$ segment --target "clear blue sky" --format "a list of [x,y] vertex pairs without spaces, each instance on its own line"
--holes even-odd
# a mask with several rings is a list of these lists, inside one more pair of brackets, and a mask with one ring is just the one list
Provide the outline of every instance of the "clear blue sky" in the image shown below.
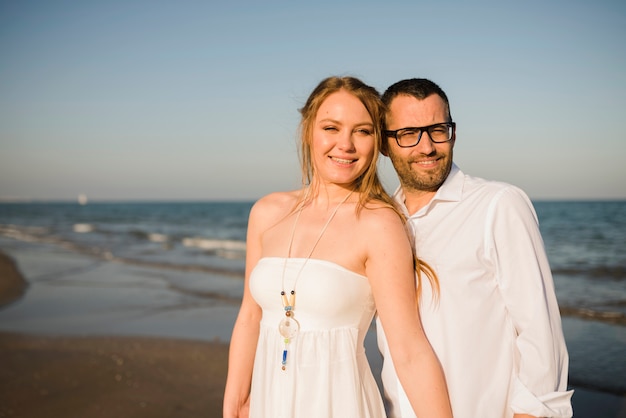
[[[454,158],[466,173],[518,184],[534,199],[595,198],[626,198],[626,1],[492,1],[488,2],[354,1],[231,1],[4,1],[0,0],[0,199],[74,199],[83,192],[92,200],[254,199],[272,191],[298,187],[300,180],[296,143],[298,112],[312,88],[328,75],[355,75],[381,91],[403,78],[428,77],[442,86],[449,96],[458,131]],[[382,176],[389,190],[398,185],[390,163],[384,158]]]

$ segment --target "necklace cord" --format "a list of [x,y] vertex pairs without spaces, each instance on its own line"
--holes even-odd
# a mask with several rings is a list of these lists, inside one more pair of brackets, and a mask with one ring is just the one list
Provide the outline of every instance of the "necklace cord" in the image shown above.
[[[327,228],[337,212],[340,206],[347,201],[350,196],[352,195],[353,191],[350,191],[346,197],[337,205],[329,217],[313,245],[303,264],[299,270],[292,288],[292,292],[294,291],[301,272],[310,258],[321,239]],[[304,202],[299,209],[295,220],[290,239],[287,256],[283,265],[282,283],[281,286],[284,293],[284,282],[286,266],[288,259],[291,258],[291,254],[293,242],[295,235],[296,227],[298,223],[300,215],[304,208]]]

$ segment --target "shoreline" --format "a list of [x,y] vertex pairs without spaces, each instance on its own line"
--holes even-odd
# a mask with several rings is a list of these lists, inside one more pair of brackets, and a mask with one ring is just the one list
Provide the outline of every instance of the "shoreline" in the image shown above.
[[[204,338],[170,335],[154,337],[131,332],[120,335],[114,331],[110,334],[82,332],[75,336],[53,331],[45,335],[36,331],[12,331],[0,330],[0,355],[8,366],[0,369],[0,417],[77,416],[131,416],[139,418],[211,416],[220,417],[227,368],[228,342],[223,338],[203,334]],[[578,384],[569,386],[576,390],[573,401],[577,417],[626,417],[626,395]],[[19,301],[30,291],[34,291],[38,284],[26,281],[22,272],[32,276],[33,269],[27,265],[22,266],[0,250],[0,311]],[[204,315],[203,321],[209,322],[225,320]],[[608,412],[601,416],[603,408]]]

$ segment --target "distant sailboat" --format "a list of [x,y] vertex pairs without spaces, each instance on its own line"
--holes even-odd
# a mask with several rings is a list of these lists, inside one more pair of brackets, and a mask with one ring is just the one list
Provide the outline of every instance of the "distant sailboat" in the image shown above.
[[79,204],[82,205],[86,205],[88,201],[88,199],[86,195],[84,194],[79,194],[77,199]]

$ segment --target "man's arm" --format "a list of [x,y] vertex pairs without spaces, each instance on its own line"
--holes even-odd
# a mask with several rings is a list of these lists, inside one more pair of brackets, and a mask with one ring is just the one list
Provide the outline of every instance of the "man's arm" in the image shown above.
[[572,391],[567,392],[568,364],[569,360],[561,325],[561,320],[549,264],[533,207],[525,193],[512,186],[501,192],[491,208],[490,232],[486,238],[485,244],[495,258],[498,285],[517,335],[516,342],[518,357],[511,407],[515,413],[528,414],[518,416],[557,417],[569,417],[573,415],[571,404]]

